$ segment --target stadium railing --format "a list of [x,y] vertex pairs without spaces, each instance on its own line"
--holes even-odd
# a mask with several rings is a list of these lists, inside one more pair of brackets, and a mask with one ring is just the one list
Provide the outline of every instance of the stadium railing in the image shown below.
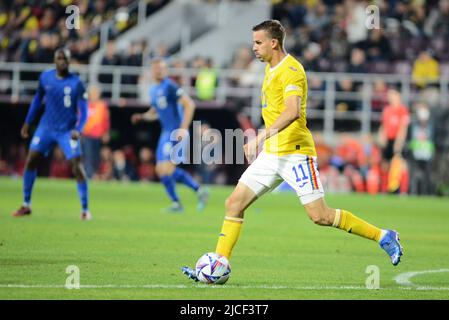
[[[308,72],[309,90],[307,115],[308,119],[320,121],[325,136],[332,137],[335,131],[335,120],[350,120],[358,122],[352,130],[364,134],[371,132],[374,124],[380,122],[380,111],[373,110],[372,103],[374,96],[374,84],[381,79],[387,85],[393,85],[400,90],[404,104],[410,108],[414,103],[423,99],[422,93],[417,89],[410,75],[390,74],[360,74]],[[78,72],[80,76],[86,83],[96,81],[101,87],[103,92],[112,106],[146,106],[148,86],[150,77],[148,68],[140,67],[92,65],[73,65],[72,70]],[[262,72],[253,72],[245,70],[216,69],[218,80],[214,101],[217,106],[225,105],[225,102],[235,101],[243,111],[249,115],[255,126],[259,126],[261,121],[260,114],[260,88],[263,77]],[[40,72],[55,67],[51,64],[40,64],[10,63],[0,62],[0,103],[26,103],[30,102],[37,87],[37,80]],[[186,91],[195,98],[196,94],[194,81],[200,70],[187,68],[188,69],[169,69],[170,76],[176,77]],[[445,74],[433,85],[437,90],[437,100],[433,102],[439,107],[449,107],[449,75]],[[339,82],[348,78],[358,89],[344,93],[339,90]],[[337,103],[342,102],[356,102],[356,109],[342,112],[336,109]],[[124,82],[127,76],[135,77],[137,84]],[[243,76],[247,77],[245,86],[239,85],[238,80]],[[100,82],[105,76],[109,79],[109,83]],[[310,84],[320,82],[319,88]]]

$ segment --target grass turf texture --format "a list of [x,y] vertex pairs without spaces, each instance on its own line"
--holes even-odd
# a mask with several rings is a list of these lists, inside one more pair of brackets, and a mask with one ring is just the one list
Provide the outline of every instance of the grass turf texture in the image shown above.
[[[308,218],[294,193],[269,194],[262,197],[247,210],[243,230],[231,260],[232,270],[230,280],[223,286],[209,286],[191,282],[180,271],[180,266],[193,265],[203,253],[214,250],[223,219],[223,204],[232,189],[228,187],[212,187],[210,202],[203,213],[196,212],[196,196],[185,187],[177,187],[186,210],[183,214],[166,214],[160,210],[170,204],[160,184],[105,183],[93,182],[90,186],[90,199],[93,221],[79,221],[80,207],[74,181],[37,179],[33,196],[33,213],[31,217],[13,218],[10,214],[21,204],[21,181],[8,178],[0,178],[0,299],[449,299],[449,272],[423,274],[410,279],[416,285],[430,287],[422,290],[397,284],[393,277],[406,272],[443,269],[449,269],[447,250],[449,243],[449,198],[352,195],[326,195],[326,201],[333,207],[347,209],[377,226],[396,229],[400,232],[405,255],[399,266],[393,268],[387,255],[374,242],[331,228],[315,226]],[[379,266],[380,274],[380,290],[365,289],[366,268],[371,265]],[[81,289],[66,289],[66,267],[74,264],[80,268]],[[15,285],[27,285],[20,289]]]

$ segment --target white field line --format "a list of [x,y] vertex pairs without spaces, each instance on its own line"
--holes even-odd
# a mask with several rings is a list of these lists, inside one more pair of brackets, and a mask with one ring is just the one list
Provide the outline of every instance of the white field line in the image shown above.
[[[310,286],[293,286],[271,285],[227,285],[223,286],[219,285],[213,285],[193,284],[189,285],[161,284],[136,285],[118,284],[90,285],[80,285],[78,289],[227,289],[252,289],[275,290],[296,290],[300,291],[339,290],[373,290],[367,288],[364,286],[328,286],[324,285]],[[420,291],[449,291],[449,287],[419,286],[414,284],[409,280],[413,277],[423,274],[449,272],[449,269],[439,269],[435,270],[414,271],[400,274],[394,278],[395,282],[401,287],[380,288],[379,291],[415,290]],[[68,288],[64,285],[44,284],[0,284],[0,288],[14,288],[35,289],[58,288]]]
[[431,288],[431,290],[449,290],[449,287],[433,287],[423,286],[417,285],[410,281],[412,280],[410,279],[418,275],[435,273],[449,272],[449,269],[437,269],[435,270],[428,270],[418,271],[408,272],[397,275],[394,279],[396,283],[407,288],[419,290],[425,290],[429,288]]
[[[163,284],[135,285],[130,285],[107,284],[103,285],[80,285],[79,289],[219,289],[252,289],[275,290],[295,290],[302,291],[339,290],[353,290],[370,291],[373,289],[368,289],[364,286],[319,286],[290,286],[268,285],[246,285],[241,286],[237,285],[203,285],[199,284],[185,285]],[[45,289],[49,288],[66,289],[66,285],[38,284],[34,285],[28,284],[0,284],[0,289],[4,288],[9,289],[23,288],[24,289]],[[412,287],[408,286],[402,286],[404,287],[382,288],[374,291],[391,291],[406,290],[411,291],[415,290],[424,291],[449,291],[449,287],[441,287],[419,286]]]

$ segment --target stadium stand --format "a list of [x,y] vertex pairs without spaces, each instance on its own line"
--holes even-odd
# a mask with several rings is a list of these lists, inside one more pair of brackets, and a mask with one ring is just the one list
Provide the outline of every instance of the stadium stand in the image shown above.
[[[405,104],[415,116],[414,106],[425,100],[435,122],[435,146],[446,146],[438,132],[445,129],[444,110],[448,109],[449,52],[449,0],[420,1],[416,0],[388,0],[376,2],[381,18],[380,28],[369,30],[364,26],[368,1],[337,0],[282,1],[272,0],[270,16],[283,22],[287,29],[286,50],[301,59],[308,73],[310,93],[308,115],[311,129],[325,133],[317,144],[322,144],[323,158],[328,160],[320,164],[324,181],[329,181],[329,189],[381,192],[386,190],[385,181],[376,186],[371,182],[386,177],[376,156],[379,152],[374,135],[379,124],[382,111],[387,104],[387,93],[389,86],[399,88]],[[38,70],[28,64],[52,63],[52,54],[58,46],[67,45],[73,53],[73,64],[85,80],[90,80],[91,57],[103,44],[105,53],[101,60],[101,72],[97,78],[111,111],[112,118],[120,112],[116,106],[135,108],[144,106],[146,101],[147,73],[142,68],[151,57],[167,57],[172,77],[187,89],[191,95],[199,99],[197,77],[207,60],[218,80],[213,97],[198,102],[200,117],[206,119],[200,110],[224,108],[237,116],[236,124],[247,123],[249,118],[253,127],[260,126],[260,117],[258,113],[259,77],[264,65],[254,60],[249,43],[229,52],[224,63],[216,63],[213,56],[197,56],[186,60],[179,54],[180,44],[169,46],[144,40],[131,42],[125,49],[115,46],[121,35],[135,27],[141,14],[138,8],[144,4],[144,18],[157,16],[159,10],[172,1],[86,0],[72,1],[68,0],[50,1],[20,0],[0,5],[0,93],[2,104],[29,103],[33,93]],[[94,178],[101,179],[154,180],[154,149],[124,139],[114,145],[114,130],[111,132],[111,145],[103,145],[99,168]],[[23,144],[7,144],[3,139],[0,151],[0,175],[20,175],[24,159]],[[80,30],[65,28],[66,15],[64,8],[72,4],[79,7],[82,19]],[[43,170],[44,174],[58,175],[63,170],[56,153],[52,170]],[[349,141],[335,132],[358,132],[358,138]],[[440,147],[433,159],[447,158],[447,147]],[[107,26],[107,41],[102,43],[101,26]],[[216,183],[233,183],[232,179],[225,180],[219,173],[217,177]],[[15,78],[14,68],[21,68],[19,79]],[[348,154],[345,150],[359,150],[359,154]],[[197,168],[199,176],[204,168]],[[225,170],[218,166],[217,173]],[[211,5],[219,1],[206,1]]]

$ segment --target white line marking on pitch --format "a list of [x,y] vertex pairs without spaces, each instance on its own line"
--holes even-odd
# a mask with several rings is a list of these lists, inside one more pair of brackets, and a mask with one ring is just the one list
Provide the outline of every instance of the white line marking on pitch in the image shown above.
[[[275,285],[271,286],[267,285],[242,286],[236,285],[186,285],[164,284],[132,285],[104,284],[106,285],[80,285],[80,289],[227,289],[255,289],[278,290],[305,290],[303,291],[312,290],[355,290],[372,291],[364,286],[281,286]],[[373,291],[386,291],[409,290],[434,291],[449,291],[449,287],[432,287],[422,286],[418,287],[404,286],[406,287],[387,288],[383,288]],[[42,289],[49,288],[66,289],[65,285],[52,285],[38,284],[34,285],[22,284],[0,284],[0,288],[31,288]]]
[[439,269],[435,270],[432,270],[416,271],[404,273],[397,275],[394,279],[398,284],[406,287],[411,289],[412,288],[418,290],[449,290],[449,287],[440,287],[422,286],[412,283],[410,279],[415,276],[424,274],[435,273],[449,272],[449,269]]

